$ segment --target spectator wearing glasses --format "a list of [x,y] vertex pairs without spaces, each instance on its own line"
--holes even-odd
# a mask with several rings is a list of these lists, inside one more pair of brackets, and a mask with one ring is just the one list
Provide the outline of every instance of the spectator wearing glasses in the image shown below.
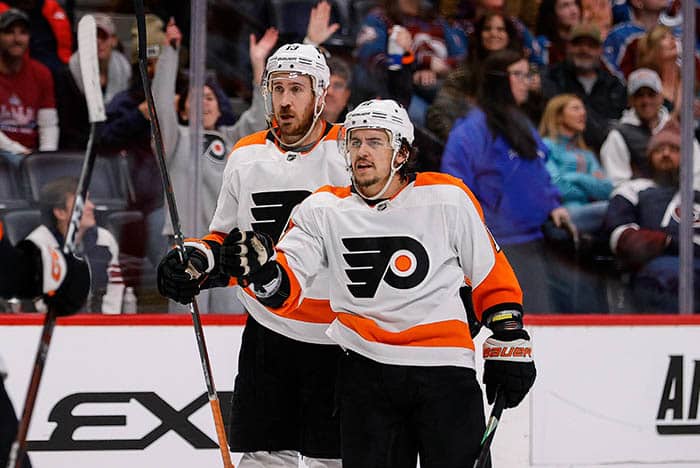
[[351,95],[351,91],[352,73],[349,65],[343,59],[336,57],[331,57],[326,60],[330,70],[330,84],[327,91],[326,98],[326,104],[322,116],[327,121],[331,123],[344,122],[345,116],[349,110],[348,105]]
[[486,223],[505,252],[523,286],[525,310],[541,313],[553,311],[548,289],[542,287],[542,279],[549,277],[543,241],[542,225],[551,217],[556,227],[569,226],[569,213],[561,204],[559,192],[552,182],[546,167],[547,148],[534,127],[519,108],[527,99],[530,80],[529,65],[523,54],[508,49],[491,54],[484,62],[477,99],[477,105],[463,118],[458,120],[450,133],[443,156],[441,170],[462,179],[481,203]]

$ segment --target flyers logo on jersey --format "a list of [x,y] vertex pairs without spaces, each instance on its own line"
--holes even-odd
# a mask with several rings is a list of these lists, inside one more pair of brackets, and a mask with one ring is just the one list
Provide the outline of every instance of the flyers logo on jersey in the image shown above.
[[310,195],[312,192],[305,190],[293,190],[289,191],[261,192],[251,194],[254,206],[251,209],[252,217],[257,221],[250,223],[254,230],[263,232],[268,235],[274,240],[278,240],[288,224],[293,208]]
[[51,276],[54,281],[58,282],[61,278],[62,269],[61,268],[60,258],[58,252],[54,249],[50,249],[51,263]]
[[349,267],[344,271],[351,283],[346,286],[353,296],[359,298],[370,298],[374,296],[382,280],[392,287],[398,289],[408,289],[413,288],[420,284],[426,277],[429,269],[429,258],[427,252],[420,242],[412,238],[403,236],[389,236],[385,237],[361,238],[345,238],[341,240],[348,252],[343,254],[345,261]]
[[224,161],[227,151],[226,145],[222,137],[219,133],[209,131],[204,133],[203,137],[204,139],[204,155],[219,161]]

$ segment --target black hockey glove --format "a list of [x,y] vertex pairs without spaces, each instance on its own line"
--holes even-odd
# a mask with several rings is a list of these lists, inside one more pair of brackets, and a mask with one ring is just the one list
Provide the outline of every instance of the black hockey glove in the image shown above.
[[17,249],[23,252],[29,260],[27,267],[31,273],[32,280],[27,282],[19,293],[19,297],[36,297],[41,295],[45,303],[59,316],[64,316],[74,314],[84,305],[90,290],[90,273],[88,265],[84,260],[71,255],[65,255],[57,248],[41,244],[37,244],[30,240],[25,239],[17,245]]
[[536,370],[532,355],[532,346],[529,334],[523,329],[520,312],[516,311],[497,312],[490,317],[487,324],[493,333],[484,343],[483,347],[484,365],[483,381],[486,387],[487,399],[490,405],[495,399],[496,389],[500,388],[505,397],[505,408],[515,407],[522,401],[534,383],[536,375]]
[[268,235],[257,231],[241,231],[235,227],[226,237],[220,250],[220,268],[222,272],[230,276],[238,278],[239,284],[245,288],[250,282],[259,283],[267,283],[273,275],[276,275],[276,268],[272,269],[272,264],[266,265],[271,259],[274,254],[274,243]]
[[171,249],[160,262],[157,271],[157,285],[160,294],[182,304],[189,304],[200,291],[200,286],[206,279],[207,275],[212,269],[214,265],[213,253],[203,244],[199,247],[185,243],[185,250],[187,261],[183,264],[178,248]]
[[89,268],[87,262],[72,255],[65,255],[66,267],[66,276],[58,289],[52,294],[49,293],[44,295],[44,301],[50,309],[56,310],[56,316],[65,316],[75,314],[85,304],[90,288],[91,278]]

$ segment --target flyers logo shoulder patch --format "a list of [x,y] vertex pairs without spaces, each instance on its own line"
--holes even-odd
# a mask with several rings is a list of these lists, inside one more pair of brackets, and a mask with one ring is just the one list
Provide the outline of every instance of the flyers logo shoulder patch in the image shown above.
[[426,250],[420,242],[413,238],[405,236],[388,236],[384,237],[343,238],[342,243],[348,251],[342,255],[348,267],[345,272],[350,282],[347,286],[350,293],[356,298],[370,298],[374,296],[383,280],[390,286],[397,289],[410,289],[416,287],[426,278],[429,268],[429,257]]
[[279,239],[287,226],[292,212],[295,207],[312,193],[306,190],[291,190],[289,191],[263,192],[252,193],[251,195],[254,206],[251,209],[251,214],[255,221],[251,223],[253,229],[257,231],[261,231],[267,234],[276,241]]
[[204,140],[204,156],[219,161],[224,161],[227,153],[227,150],[225,142],[220,134],[213,132],[205,132],[203,136]]

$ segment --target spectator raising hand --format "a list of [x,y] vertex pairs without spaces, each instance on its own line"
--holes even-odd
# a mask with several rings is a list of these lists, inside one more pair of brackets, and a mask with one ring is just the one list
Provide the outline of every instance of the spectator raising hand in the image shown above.
[[262,83],[262,75],[264,70],[265,62],[270,52],[278,41],[279,33],[276,28],[268,28],[260,40],[256,40],[255,35],[250,33],[249,44],[249,52],[253,75],[253,80],[255,85],[258,86]]
[[340,28],[340,24],[336,23],[330,24],[331,6],[328,1],[324,0],[311,9],[307,31],[304,43],[309,43],[313,45],[319,45],[323,43]]
[[180,30],[176,24],[174,18],[171,16],[166,27],[164,41],[165,46],[169,45],[176,49],[179,49],[182,41],[182,34]]

